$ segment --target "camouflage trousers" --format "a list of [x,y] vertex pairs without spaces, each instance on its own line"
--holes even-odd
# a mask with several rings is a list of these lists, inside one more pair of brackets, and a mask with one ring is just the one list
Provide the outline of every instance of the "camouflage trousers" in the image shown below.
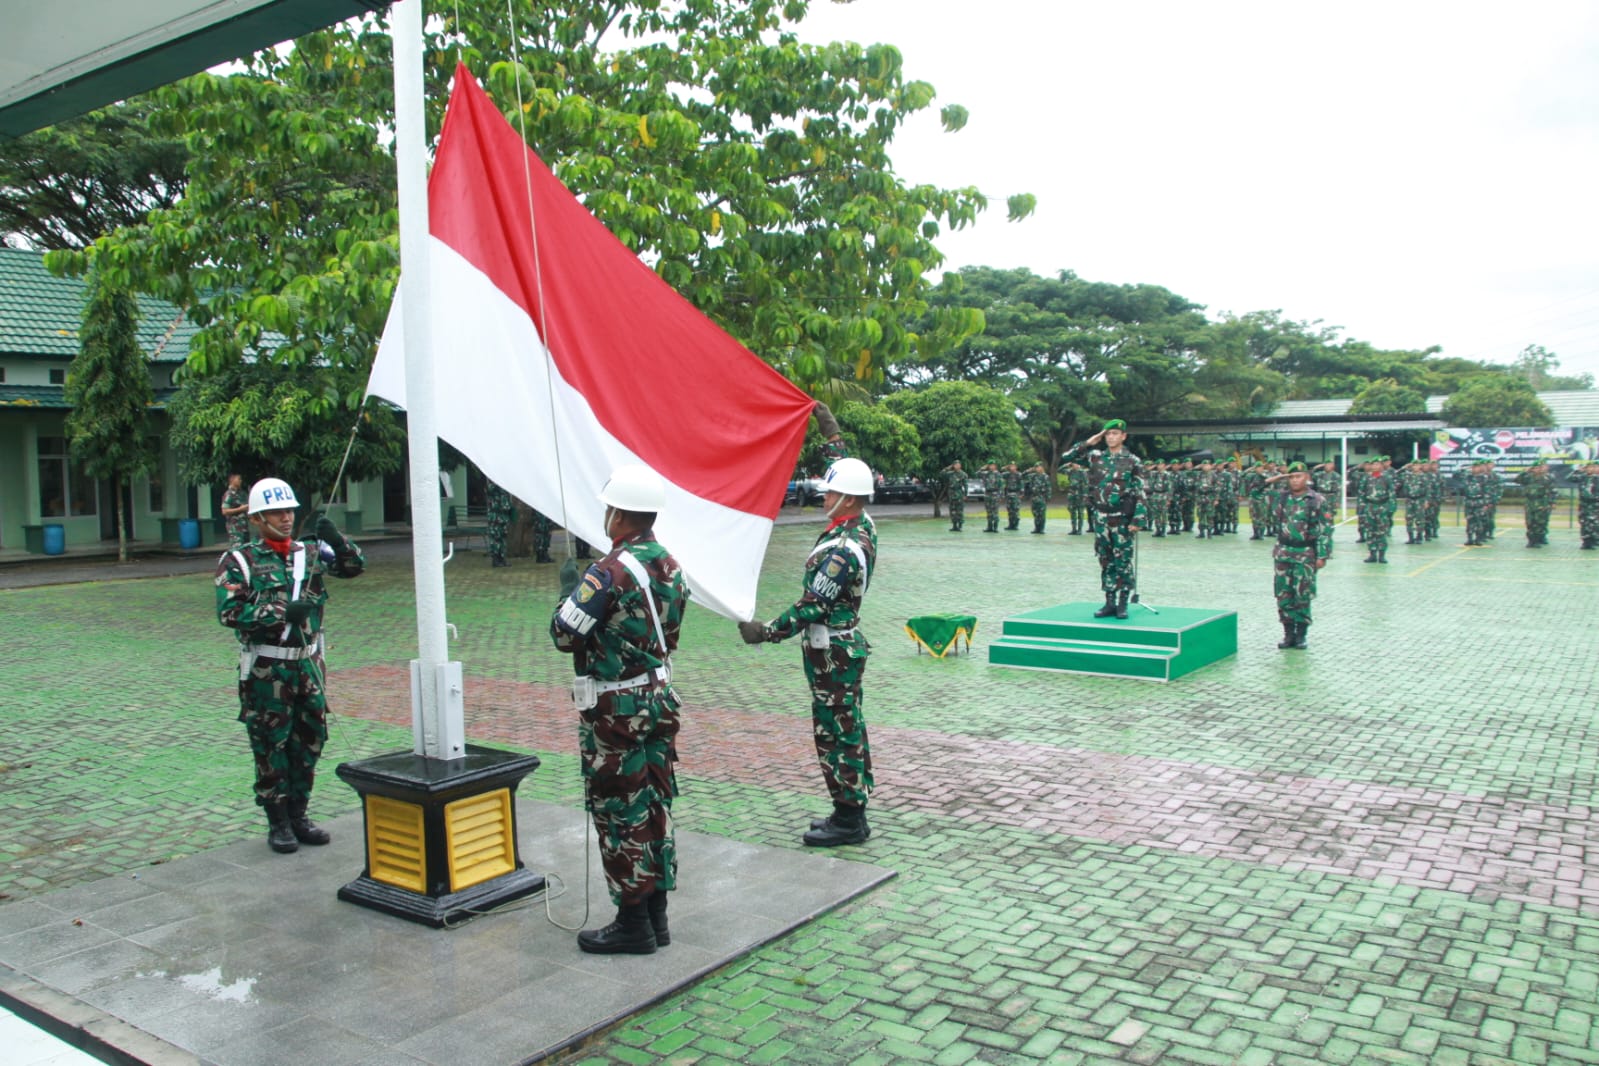
[[1201,533],[1213,533],[1217,517],[1217,508],[1216,503],[1211,497],[1200,497],[1196,499],[1195,510],[1195,524]]
[[1592,545],[1599,546],[1599,503],[1591,504],[1585,502],[1579,505],[1579,534],[1582,545]]
[[961,530],[964,522],[964,499],[951,495],[949,502],[949,510],[952,530]]
[[1007,529],[1015,529],[1019,528],[1020,514],[1020,495],[1008,492],[1005,496],[1005,503],[1007,515]]
[[1183,497],[1174,494],[1170,499],[1165,517],[1167,522],[1168,532],[1173,533],[1180,532],[1183,525],[1184,506]]
[[1101,569],[1102,590],[1107,593],[1133,590],[1135,586],[1133,563],[1135,536],[1121,518],[1115,518],[1107,521],[1106,516],[1100,515],[1100,524],[1095,533],[1094,549]]
[[580,712],[580,753],[587,796],[586,804],[594,827],[610,898],[617,906],[645,901],[658,888],[669,892],[676,887],[677,860],[671,806],[677,790],[674,768],[676,760],[675,740],[680,724],[678,697],[667,687],[647,690],[626,690],[601,696],[597,706]]
[[864,807],[874,786],[871,755],[863,709],[862,679],[871,647],[860,633],[830,639],[828,648],[812,648],[807,641],[803,646],[803,669],[811,692],[814,741],[826,788],[834,802]]
[[1407,535],[1407,539],[1419,540],[1424,538],[1426,531],[1425,503],[1421,501],[1407,500],[1405,507],[1405,528]]
[[1266,524],[1265,505],[1263,498],[1252,496],[1248,499],[1249,516],[1253,536],[1264,536],[1264,528]]
[[999,497],[985,495],[984,500],[985,513],[988,529],[997,529],[999,521]]
[[1467,541],[1482,542],[1486,540],[1491,532],[1491,510],[1487,505],[1468,503],[1464,506],[1466,523]]
[[1388,545],[1388,536],[1393,524],[1393,510],[1385,507],[1377,506],[1370,506],[1363,511],[1358,521],[1361,536],[1371,552],[1384,552]]
[[1047,500],[1039,498],[1033,498],[1030,502],[1030,509],[1035,531],[1041,532],[1045,530],[1047,511]]
[[1439,532],[1439,520],[1441,508],[1441,499],[1427,499],[1424,503],[1424,523],[1425,535],[1430,538],[1436,539]]
[[1550,504],[1529,504],[1525,505],[1525,523],[1527,539],[1529,544],[1542,544],[1547,543],[1548,525],[1552,509]]
[[1274,593],[1280,622],[1311,625],[1311,603],[1316,594],[1316,552],[1314,548],[1301,548],[1278,544],[1273,547],[1274,573]]
[[1074,532],[1080,532],[1083,527],[1086,507],[1082,501],[1068,501],[1068,507],[1071,527]]
[[241,708],[238,719],[245,724],[255,765],[254,793],[257,805],[267,806],[280,799],[305,800],[312,792],[316,767],[328,735],[323,663],[319,655],[305,660],[285,661],[257,657],[248,678],[238,683]]
[[1195,509],[1196,501],[1192,495],[1180,498],[1178,502],[1182,527],[1184,531],[1192,530],[1195,520]]
[[1150,494],[1146,500],[1146,509],[1150,517],[1152,531],[1164,530],[1166,524],[1164,516],[1168,514],[1170,505],[1168,496],[1161,494]]
[[491,563],[506,564],[506,555],[508,523],[504,516],[497,516],[495,512],[490,512],[487,518],[486,529],[487,548]]
[[550,519],[535,511],[532,521],[532,542],[536,562],[551,562],[550,552],[552,524]]

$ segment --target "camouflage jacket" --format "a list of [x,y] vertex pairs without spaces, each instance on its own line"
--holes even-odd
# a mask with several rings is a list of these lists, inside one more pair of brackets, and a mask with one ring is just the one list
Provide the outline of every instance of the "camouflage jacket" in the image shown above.
[[[312,537],[294,543],[289,558],[284,558],[258,538],[221,556],[215,572],[216,610],[221,625],[234,629],[240,644],[310,647],[322,629],[322,611],[327,599],[324,577],[353,578],[364,572],[364,558],[358,546],[346,537],[343,552]],[[298,596],[313,606],[305,620],[296,628],[289,627],[284,613],[288,603],[296,598],[295,557],[302,560]]]
[[1396,476],[1391,471],[1378,474],[1365,474],[1358,479],[1359,499],[1368,505],[1392,505],[1396,498]]
[[[653,530],[644,530],[618,540],[609,553],[589,566],[570,595],[558,604],[550,624],[550,633],[556,649],[573,656],[575,674],[592,676],[599,682],[625,680],[663,667],[676,646],[689,593],[677,561],[654,538]],[[619,556],[626,550],[646,571],[666,646],[662,647],[645,593]]]
[[1599,474],[1587,474],[1573,473],[1570,478],[1571,482],[1576,488],[1578,500],[1582,503],[1591,506],[1599,502]]
[[1468,504],[1483,505],[1489,504],[1497,499],[1492,482],[1496,481],[1497,477],[1472,474],[1463,479],[1460,495],[1462,500]]
[[1025,475],[1020,471],[1007,471],[1001,473],[1003,490],[1006,495],[1016,495],[1022,493],[1025,482]]
[[[1146,494],[1141,459],[1125,449],[1118,453],[1095,449],[1088,452],[1090,505],[1101,514],[1118,515],[1142,527],[1146,522],[1144,502]],[[1062,459],[1070,460],[1085,448],[1086,442],[1080,442],[1066,452]]]
[[1342,479],[1336,471],[1318,470],[1312,474],[1312,485],[1317,492],[1331,498],[1337,498],[1342,485]]
[[801,598],[767,626],[772,640],[781,640],[794,635],[810,625],[821,624],[833,629],[849,629],[858,625],[862,602],[874,571],[877,551],[877,535],[872,518],[863,512],[860,516],[828,528],[818,538],[806,562]]
[[1029,471],[1023,474],[1023,492],[1031,498],[1046,500],[1051,496],[1051,480],[1047,472]]
[[986,471],[981,472],[981,477],[984,494],[992,499],[1000,495],[1003,484],[1002,474],[998,471]]
[[967,492],[969,477],[964,469],[958,471],[951,468],[945,468],[942,473],[947,486],[948,498],[952,500],[964,500]]
[[[225,516],[225,524],[230,538],[242,544],[250,539],[248,516],[244,511],[230,516]],[[221,508],[243,507],[248,505],[248,493],[242,489],[227,489],[221,501]]]
[[1516,482],[1523,487],[1524,497],[1527,504],[1537,506],[1547,506],[1552,504],[1555,494],[1555,484],[1553,476],[1547,473],[1540,475],[1535,475],[1525,471],[1517,475]]
[[1328,505],[1324,497],[1313,489],[1309,489],[1297,496],[1287,492],[1281,493],[1275,505],[1275,516],[1279,527],[1278,544],[1285,547],[1314,548],[1317,559],[1327,559],[1331,555],[1333,537]]

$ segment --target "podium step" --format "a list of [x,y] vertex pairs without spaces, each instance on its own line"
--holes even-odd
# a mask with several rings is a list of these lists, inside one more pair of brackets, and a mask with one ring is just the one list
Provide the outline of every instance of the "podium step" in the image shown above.
[[988,645],[991,665],[1092,675],[1170,681],[1237,652],[1237,617],[1235,612],[1170,607],[1148,610],[1134,604],[1128,619],[1094,618],[1098,603],[1071,603],[1029,612],[1004,620],[999,638]]

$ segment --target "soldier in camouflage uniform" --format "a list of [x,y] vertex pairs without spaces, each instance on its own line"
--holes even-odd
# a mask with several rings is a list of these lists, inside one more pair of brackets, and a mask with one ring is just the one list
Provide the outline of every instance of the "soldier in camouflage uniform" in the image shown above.
[[506,557],[507,533],[516,507],[511,495],[491,480],[488,485],[486,518],[488,554],[492,568],[508,566]]
[[549,563],[553,561],[550,553],[552,529],[553,525],[552,520],[537,510],[533,510],[531,519],[534,559],[535,563]]
[[1214,536],[1218,509],[1218,486],[1214,464],[1207,460],[1200,464],[1197,472],[1191,483],[1195,510],[1196,540]]
[[1241,482],[1242,490],[1247,499],[1252,532],[1250,540],[1263,540],[1264,512],[1264,484],[1266,476],[1261,464],[1252,464],[1242,473]]
[[[1124,449],[1126,423],[1114,418],[1092,437],[1073,446],[1062,458],[1068,462],[1086,450],[1093,489],[1092,502],[1099,521],[1095,535],[1095,550],[1101,569],[1101,582],[1105,597],[1105,605],[1096,611],[1094,616],[1126,619],[1128,600],[1135,586],[1133,563],[1136,532],[1148,522],[1142,464],[1137,456]],[[1089,450],[1102,439],[1106,440],[1107,450]]]
[[1067,464],[1063,469],[1068,479],[1066,490],[1066,500],[1069,511],[1071,527],[1068,535],[1081,535],[1084,527],[1084,518],[1088,498],[1086,472],[1079,464]]
[[241,474],[235,472],[228,474],[227,487],[220,504],[220,509],[225,521],[230,547],[235,548],[241,547],[249,542],[251,538],[248,514],[248,496],[243,487]]
[[952,532],[962,532],[964,520],[964,507],[969,479],[960,460],[956,460],[940,472],[946,481]]
[[831,522],[818,538],[806,562],[802,597],[770,623],[739,622],[740,637],[749,644],[779,641],[803,634],[803,668],[811,692],[815,748],[834,809],[829,817],[815,821],[802,839],[807,846],[820,847],[862,843],[870,836],[865,809],[875,782],[863,705],[862,679],[871,647],[859,627],[861,604],[875,568],[877,545],[876,527],[863,507],[872,490],[871,472],[860,460],[847,458],[834,462],[825,477],[829,488],[824,503]]
[[1489,535],[1489,515],[1492,504],[1492,481],[1496,480],[1493,469],[1492,460],[1484,459],[1473,462],[1469,473],[1463,480],[1461,491],[1462,504],[1465,513],[1467,546],[1486,546]]
[[1007,466],[1002,475],[1002,481],[1007,517],[1007,530],[1012,531],[1019,529],[1021,496],[1023,492],[1024,477],[1013,460]]
[[1505,492],[1504,482],[1498,474],[1496,467],[1490,467],[1488,481],[1488,510],[1486,519],[1487,531],[1487,540],[1495,539],[1497,507]]
[[1163,538],[1166,534],[1166,522],[1164,516],[1169,512],[1172,475],[1167,463],[1155,462],[1150,464],[1145,480],[1146,494],[1146,511],[1152,516],[1153,530],[1153,538]]
[[1278,497],[1277,507],[1279,533],[1273,550],[1274,570],[1274,593],[1285,639],[1277,645],[1279,649],[1306,650],[1306,632],[1311,622],[1311,603],[1316,593],[1316,575],[1330,557],[1332,549],[1332,531],[1326,499],[1310,487],[1310,475],[1302,461],[1288,464],[1286,475],[1275,475],[1285,479],[1287,491]]
[[1386,564],[1387,541],[1397,503],[1394,481],[1395,476],[1387,466],[1387,456],[1380,456],[1370,464],[1371,470],[1359,480],[1360,497],[1365,509],[1365,541],[1368,546],[1368,558],[1363,562]]
[[1047,508],[1051,493],[1050,475],[1045,471],[1042,463],[1038,463],[1023,475],[1023,488],[1029,499],[1030,512],[1033,520],[1033,534],[1044,534],[1047,516]]
[[1237,533],[1239,476],[1236,460],[1228,460],[1218,468],[1219,498],[1218,532],[1225,534]]
[[1174,479],[1172,533],[1193,531],[1195,514],[1195,488],[1198,473],[1191,460],[1184,460]]
[[364,571],[364,556],[325,515],[317,517],[314,538],[292,540],[297,500],[287,483],[272,477],[255,482],[249,493],[249,521],[257,537],[221,555],[215,572],[216,608],[220,623],[234,630],[240,643],[239,676],[240,720],[245,725],[255,763],[254,799],[269,819],[269,846],[281,854],[296,851],[299,844],[320,845],[329,843],[329,833],[308,820],[307,809],[318,761],[327,736],[322,614],[327,598],[324,577],[354,578]]
[[1547,535],[1549,521],[1556,492],[1554,479],[1543,460],[1539,459],[1516,477],[1517,483],[1523,487],[1526,537],[1529,548],[1538,548],[1548,545]]
[[607,505],[604,526],[613,548],[588,568],[572,588],[564,590],[549,630],[556,649],[573,656],[583,779],[610,897],[619,909],[615,920],[604,928],[578,933],[580,950],[597,954],[650,954],[671,940],[666,916],[668,893],[676,887],[677,861],[671,807],[677,792],[675,738],[680,728],[680,701],[671,685],[670,654],[675,650],[689,593],[677,562],[655,538],[653,524],[667,497],[663,481],[643,466],[625,466],[615,470],[598,498]]
[[982,470],[981,475],[984,494],[984,504],[987,522],[985,532],[996,534],[999,530],[999,509],[1000,495],[1003,485],[1003,478],[995,461],[990,461]]
[[1438,538],[1440,517],[1445,490],[1444,478],[1440,472],[1439,463],[1434,459],[1427,461],[1425,488],[1426,518],[1425,539],[1434,540]]
[[1424,539],[1425,517],[1425,506],[1423,500],[1425,492],[1424,479],[1419,461],[1413,461],[1393,473],[1396,498],[1404,501],[1407,544],[1422,543]]
[[1572,479],[1577,491],[1580,544],[1581,550],[1594,550],[1599,547],[1599,462],[1590,462],[1572,471]]

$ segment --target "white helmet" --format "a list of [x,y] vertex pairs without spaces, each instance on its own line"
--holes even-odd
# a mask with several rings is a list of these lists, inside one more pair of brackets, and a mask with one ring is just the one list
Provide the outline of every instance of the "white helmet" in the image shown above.
[[642,465],[633,464],[620,467],[615,470],[598,496],[600,501],[617,509],[632,512],[659,512],[664,508],[666,501],[665,484],[661,477],[652,470]]
[[266,511],[298,508],[299,504],[291,487],[281,479],[268,477],[258,480],[250,489],[248,514],[252,515]]
[[825,490],[859,497],[870,498],[874,490],[874,481],[870,469],[862,460],[854,458],[844,458],[836,461],[829,467],[823,479]]

